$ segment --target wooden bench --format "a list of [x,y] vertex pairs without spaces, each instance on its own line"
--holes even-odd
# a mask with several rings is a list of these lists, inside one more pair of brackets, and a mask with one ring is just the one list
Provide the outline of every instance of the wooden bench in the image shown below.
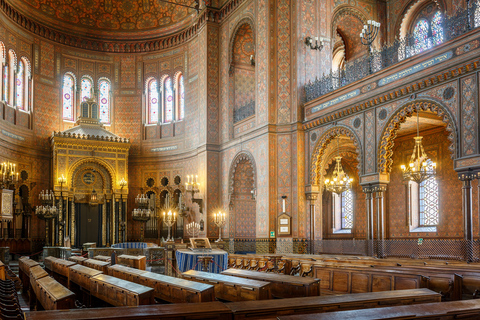
[[465,300],[463,301],[458,301],[435,303],[430,303],[418,305],[400,306],[389,307],[374,309],[357,310],[310,314],[308,315],[299,315],[279,316],[278,319],[283,320],[346,320],[353,319],[357,320],[386,319],[404,320],[409,319],[427,319],[431,320],[436,319],[446,320],[461,319],[477,320],[480,319],[480,300]]
[[54,256],[49,256],[44,259],[44,265],[46,270],[51,272],[52,270],[53,272],[53,262],[60,258],[52,257]]
[[108,274],[108,266],[110,266],[110,263],[98,260],[92,259],[88,259],[83,262],[83,264],[84,266],[101,271],[105,274]]
[[371,308],[400,305],[439,302],[441,298],[440,294],[434,292],[428,289],[414,289],[412,290],[403,290],[384,292],[364,293],[330,296],[314,297],[292,298],[279,300],[234,302],[225,304],[231,309],[234,314],[234,319],[275,319],[279,316],[290,314],[304,314],[348,310]]
[[77,264],[76,262],[66,260],[62,259],[57,259],[53,261],[52,262],[52,270],[55,274],[63,276],[66,279],[68,279],[69,273],[69,268]]
[[31,277],[31,285],[34,292],[38,301],[44,309],[49,310],[67,309],[71,309],[75,307],[75,294],[51,277],[46,276],[39,279],[35,280]]
[[135,306],[153,304],[154,302],[154,290],[151,288],[104,274],[101,274],[90,278],[90,294],[114,306]]
[[320,296],[320,280],[318,279],[293,276],[280,274],[262,272],[237,269],[229,269],[222,272],[223,275],[234,276],[249,279],[271,282],[271,291],[273,296],[284,298],[316,296]]
[[271,298],[271,284],[267,282],[217,274],[192,270],[183,273],[183,277],[187,279],[212,285],[215,287],[215,297],[228,301],[266,300]]
[[215,297],[214,286],[206,284],[158,274],[119,265],[109,266],[109,274],[118,278],[137,283],[149,287],[154,288],[156,298],[173,303],[185,303],[206,302],[215,301]]
[[125,255],[119,255],[117,258],[117,263],[125,265],[129,267],[135,268],[141,270],[146,270],[146,256],[137,256],[127,255],[123,254]]
[[78,264],[82,265],[84,261],[88,259],[88,258],[80,256],[71,256],[67,259],[70,261],[76,262]]
[[30,272],[29,277],[32,281],[35,281],[44,277],[45,277],[49,276],[47,272],[39,265],[38,265],[30,268]]
[[70,289],[71,283],[74,283],[83,288],[90,291],[90,279],[95,276],[102,274],[104,272],[81,265],[76,265],[69,267],[68,285]]
[[39,263],[33,260],[28,257],[22,257],[18,259],[19,269],[19,276],[21,280],[23,288],[24,288],[26,292],[30,287],[30,270],[32,267],[39,266]]
[[85,309],[70,310],[33,312],[29,312],[25,314],[26,320],[78,320],[85,319],[108,320],[129,320],[133,319],[138,320],[155,320],[159,319],[178,320],[192,319],[203,320],[209,319],[216,320],[232,320],[232,311],[221,302],[206,302],[204,303],[152,305],[144,306],[138,308],[126,307],[107,308]]
[[111,263],[111,257],[102,255],[97,255],[96,257],[95,255],[93,259],[102,261],[106,262]]
[[314,277],[322,279],[321,284],[321,292],[329,291],[333,293],[359,293],[420,288],[427,287],[428,278],[418,273],[410,273],[387,269],[385,270],[379,270],[371,268],[357,268],[351,267],[341,268],[326,266],[313,266]]

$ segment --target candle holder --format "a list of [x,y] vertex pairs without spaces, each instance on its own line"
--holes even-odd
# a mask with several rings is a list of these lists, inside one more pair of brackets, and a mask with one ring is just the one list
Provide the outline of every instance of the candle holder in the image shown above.
[[368,20],[366,26],[365,24],[360,35],[361,41],[362,44],[368,46],[369,56],[369,72],[371,75],[372,71],[372,53],[371,46],[378,34],[379,29],[381,24],[378,22],[372,20]]
[[222,230],[226,223],[226,214],[221,212],[214,214],[214,221],[215,225],[219,228],[219,238],[215,241],[218,242],[222,241]]
[[195,222],[188,223],[185,227],[187,234],[192,238],[196,238],[199,234],[200,230],[200,226],[199,224]]
[[55,198],[54,194],[52,190],[42,190],[39,195],[39,199],[43,204],[35,208],[35,213],[37,216],[39,218],[46,221],[46,244],[50,246],[49,227],[49,221],[57,217],[58,217],[59,211],[55,205]]
[[132,219],[135,221],[139,221],[141,224],[141,240],[143,243],[144,237],[144,225],[151,217],[153,213],[151,209],[149,208],[150,200],[147,195],[143,194],[139,195],[135,198],[135,204],[138,206],[132,212]]
[[194,194],[199,192],[199,189],[200,183],[198,183],[198,175],[187,175],[187,182],[185,183],[186,191],[186,192],[190,192],[192,195],[192,199],[194,196]]
[[[323,39],[320,39],[320,44],[319,42],[319,38],[317,37],[316,36],[314,41],[314,39],[310,37],[306,37],[305,42],[305,44],[313,50],[317,50],[321,51],[322,50],[324,46],[324,42]],[[314,42],[315,40],[315,44]]]
[[165,210],[163,213],[163,220],[164,224],[168,227],[168,235],[166,241],[174,241],[173,237],[171,237],[171,227],[175,224],[176,220],[176,212],[171,210],[170,209],[166,215]]
[[11,186],[10,185],[15,183],[18,182],[18,173],[16,169],[16,164],[9,162],[5,162],[1,164],[0,165],[0,188],[3,189],[7,189]]

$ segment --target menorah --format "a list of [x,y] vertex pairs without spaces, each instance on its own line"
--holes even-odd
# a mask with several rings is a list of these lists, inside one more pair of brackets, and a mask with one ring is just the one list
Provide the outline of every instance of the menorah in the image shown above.
[[214,214],[214,221],[215,225],[219,228],[219,236],[218,240],[215,241],[218,242],[222,241],[222,236],[221,238],[222,232],[222,230],[226,223],[226,214],[221,212]]
[[190,223],[185,226],[187,234],[191,237],[194,238],[198,236],[200,231],[200,226],[198,223],[194,222],[193,222],[191,223]]
[[378,34],[378,32],[380,27],[380,23],[372,20],[368,20],[366,26],[365,24],[360,35],[362,45],[368,45],[369,51],[369,72],[371,75],[372,71],[372,57],[371,46]]

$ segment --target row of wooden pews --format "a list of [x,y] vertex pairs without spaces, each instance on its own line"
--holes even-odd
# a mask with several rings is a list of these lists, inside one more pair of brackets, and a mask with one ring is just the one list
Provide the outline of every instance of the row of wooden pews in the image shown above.
[[22,310],[21,309],[17,293],[16,287],[14,281],[10,280],[0,280],[0,319],[24,319]]
[[[303,319],[309,314],[322,312],[328,315],[340,310],[344,311],[369,308],[375,308],[378,314],[387,306],[403,306],[411,304],[432,303],[440,301],[440,295],[428,289],[417,289],[415,290],[406,290],[377,293],[371,293],[331,296],[323,296],[274,300],[248,301],[227,303],[215,302],[180,304],[142,306],[138,308],[124,308],[126,307],[72,310],[56,312],[31,312],[27,315],[27,319],[38,320],[47,320],[67,319],[71,320],[86,319],[135,319],[139,320],[154,319],[233,319],[237,320],[246,319],[250,320],[261,319],[274,319],[289,315],[297,315]],[[480,300],[477,304],[480,308]]]

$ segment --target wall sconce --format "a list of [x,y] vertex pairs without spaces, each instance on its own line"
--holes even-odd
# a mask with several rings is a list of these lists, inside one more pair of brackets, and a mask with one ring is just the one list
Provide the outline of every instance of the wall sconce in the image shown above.
[[321,51],[322,50],[324,46],[324,42],[323,39],[320,38],[320,42],[318,37],[315,37],[315,45],[314,43],[314,39],[310,37],[306,37],[305,42],[305,44],[313,50],[317,50]]
[[256,200],[256,188],[253,188],[251,191],[251,198],[252,200]]
[[193,198],[194,193],[198,193],[199,191],[199,185],[200,185],[197,180],[198,180],[198,175],[187,175],[187,182],[185,183],[187,192],[191,192]]
[[119,183],[119,184],[121,188],[122,189],[127,186],[127,182],[123,177],[122,179]]
[[67,181],[66,177],[64,177],[63,173],[62,176],[57,178],[58,183],[61,185],[61,189],[64,183],[65,185]]
[[250,55],[250,64],[253,66],[255,66],[255,60],[254,55]]

